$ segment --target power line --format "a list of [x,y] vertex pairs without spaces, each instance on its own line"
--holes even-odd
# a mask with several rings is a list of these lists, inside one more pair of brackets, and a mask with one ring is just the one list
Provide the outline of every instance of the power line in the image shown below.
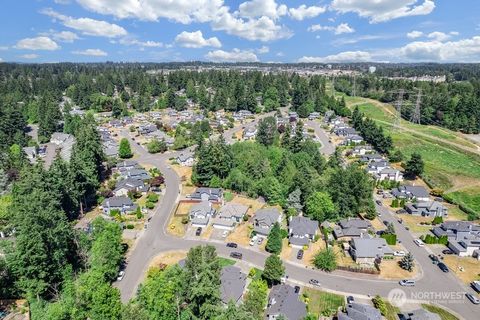
[[413,123],[421,124],[421,104],[422,90],[420,87],[418,90],[416,102],[414,111],[412,114],[410,121]]
[[405,92],[405,90],[404,89],[400,89],[398,92],[398,96],[397,100],[395,104],[396,109],[396,113],[394,123],[394,127],[400,128],[401,124],[401,122],[403,99]]

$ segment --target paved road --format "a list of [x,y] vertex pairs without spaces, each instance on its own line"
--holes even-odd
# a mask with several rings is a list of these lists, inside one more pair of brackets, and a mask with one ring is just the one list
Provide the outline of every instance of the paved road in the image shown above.
[[321,126],[319,122],[310,120],[308,120],[305,122],[307,126],[311,127],[314,131],[317,137],[319,138],[322,145],[320,149],[321,152],[326,155],[330,155],[334,153],[335,149],[335,146],[330,142],[330,138],[326,132]]
[[[174,237],[166,233],[168,221],[180,194],[180,179],[167,163],[167,159],[178,153],[171,153],[160,155],[151,155],[142,147],[131,141],[136,153],[140,155],[142,163],[154,165],[161,171],[165,178],[166,192],[156,209],[147,229],[139,238],[135,248],[129,258],[125,276],[121,282],[117,282],[116,286],[120,289],[122,301],[126,302],[133,297],[151,259],[160,253],[173,250],[187,250],[192,247],[203,244],[210,244],[216,247],[219,255],[228,256],[232,249],[227,248],[224,243],[202,240],[190,240]],[[425,249],[416,246],[411,235],[402,225],[397,222],[396,217],[384,207],[377,206],[382,219],[393,223],[397,231],[398,238],[403,244],[414,256],[417,262],[422,266],[423,274],[414,288],[401,287],[406,293],[408,299],[416,300],[425,298],[430,301],[434,301],[452,310],[466,319],[477,319],[479,308],[463,298],[463,292],[471,290],[458,282],[452,273],[445,274],[432,264]],[[291,280],[307,286],[310,279],[317,279],[321,284],[322,288],[335,291],[362,296],[368,295],[373,296],[377,294],[387,297],[392,288],[400,288],[396,281],[392,281],[376,279],[369,276],[355,275],[355,277],[348,273],[340,272],[327,273],[312,269],[290,262],[285,262],[286,272]],[[245,246],[233,250],[243,252],[243,259],[254,266],[262,267],[268,254],[251,250]],[[446,297],[433,296],[434,293],[458,294],[457,299],[450,303]],[[431,296],[414,297],[418,291]],[[131,140],[127,132],[120,134]]]

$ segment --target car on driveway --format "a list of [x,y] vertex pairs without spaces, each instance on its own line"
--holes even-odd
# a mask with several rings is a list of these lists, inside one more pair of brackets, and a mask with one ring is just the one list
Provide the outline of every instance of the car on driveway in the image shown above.
[[471,287],[476,291],[480,293],[480,281],[475,281],[471,282]]
[[230,255],[230,257],[237,259],[242,259],[243,256],[242,253],[238,252],[231,252]]
[[259,237],[255,236],[253,236],[250,241],[249,244],[250,246],[254,246],[256,243]]
[[382,206],[382,202],[380,200],[376,200],[376,203],[378,206]]
[[429,257],[432,261],[433,264],[438,264],[439,262],[439,260],[437,256],[433,254],[430,254]]
[[320,282],[318,280],[314,279],[310,279],[309,283],[312,285],[316,286],[320,286]]
[[438,266],[444,273],[448,273],[449,272],[449,268],[442,262],[440,262],[439,264],[438,262]]
[[400,209],[396,211],[396,214],[404,214],[408,212],[404,209]]
[[202,228],[200,227],[198,227],[195,232],[195,233],[196,236],[200,236],[202,231]]
[[415,286],[415,281],[413,280],[407,279],[403,279],[405,280],[400,280],[399,283],[401,286]]
[[297,254],[297,258],[298,260],[302,260],[303,259],[304,251],[305,250],[300,249]]
[[453,251],[449,249],[444,249],[446,250],[442,250],[442,253],[445,255],[449,255],[453,254]]
[[294,288],[294,292],[298,294],[300,291],[300,287],[299,286],[295,286]]
[[480,304],[480,299],[472,294],[470,293],[466,293],[466,296],[472,303],[477,305]]
[[233,248],[237,248],[238,246],[238,244],[236,243],[230,242],[225,245],[228,247]]
[[354,303],[354,297],[352,296],[348,296],[346,299],[347,305],[350,305],[353,301]]
[[394,256],[402,257],[406,255],[405,251],[395,251],[394,254]]
[[230,231],[227,230],[223,231],[222,236],[222,238],[226,238],[228,236],[229,232]]

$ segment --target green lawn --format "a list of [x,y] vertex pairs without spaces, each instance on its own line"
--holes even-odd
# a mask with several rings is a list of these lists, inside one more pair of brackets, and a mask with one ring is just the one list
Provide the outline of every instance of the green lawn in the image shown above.
[[8,218],[9,216],[9,208],[11,204],[12,200],[12,196],[7,194],[7,195],[0,196],[0,220],[4,220]]
[[231,259],[222,257],[218,257],[220,265],[222,268],[228,266],[234,265],[236,262],[236,261]]
[[440,315],[441,319],[444,320],[459,320],[457,317],[445,310],[437,306],[426,304],[422,304],[422,307],[427,310],[433,313]]
[[231,192],[225,192],[224,194],[224,198],[226,202],[229,202],[233,200],[234,196]]
[[400,313],[400,309],[399,308],[394,306],[390,303],[387,301],[385,301],[387,312],[385,316],[385,319],[390,320],[394,320],[398,319],[398,316],[396,316]]
[[317,316],[333,316],[337,311],[340,307],[344,307],[345,303],[345,297],[343,296],[327,292],[316,290],[309,288],[304,288],[303,292],[303,296],[305,301],[307,305],[308,312]]

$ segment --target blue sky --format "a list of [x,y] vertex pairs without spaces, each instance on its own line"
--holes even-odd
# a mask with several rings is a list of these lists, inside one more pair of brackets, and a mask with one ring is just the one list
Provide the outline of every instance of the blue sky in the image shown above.
[[39,62],[79,61],[183,61],[196,60],[220,62],[246,61],[277,62],[345,62],[368,61],[403,62],[480,62],[480,0],[328,0],[312,1],[252,0],[246,1],[196,0],[4,0],[0,15],[0,61]]

